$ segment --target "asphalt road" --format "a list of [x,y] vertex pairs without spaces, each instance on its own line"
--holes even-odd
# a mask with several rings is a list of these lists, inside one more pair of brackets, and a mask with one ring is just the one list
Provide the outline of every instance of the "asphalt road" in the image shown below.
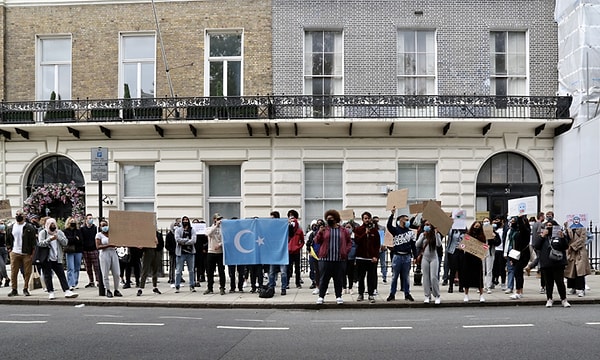
[[557,307],[548,309],[541,306],[468,308],[410,309],[335,309],[313,310],[209,309],[46,306],[28,306],[0,305],[0,339],[2,359],[208,359],[350,359],[500,359],[504,358],[527,359],[598,359],[597,339],[600,335],[600,313],[595,305],[582,305],[568,309]]

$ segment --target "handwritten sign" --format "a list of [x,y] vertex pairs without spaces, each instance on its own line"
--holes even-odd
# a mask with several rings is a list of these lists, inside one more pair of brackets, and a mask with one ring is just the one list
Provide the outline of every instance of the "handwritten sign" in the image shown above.
[[526,197],[508,200],[508,216],[516,216],[527,215],[536,216],[538,212],[538,200],[537,196],[529,196],[531,197]]
[[483,231],[485,236],[487,240],[493,239],[495,238],[495,234],[493,230],[493,226],[489,224],[485,225],[483,225]]
[[406,207],[408,198],[408,188],[398,190],[389,192],[387,198],[386,210],[392,210],[393,208],[398,209],[402,209]]
[[466,252],[471,254],[483,260],[488,254],[489,246],[472,237],[467,234],[465,234],[462,241],[459,244],[459,248]]
[[0,200],[0,219],[5,219],[12,218],[12,211],[11,209],[10,200]]
[[140,247],[147,247],[152,248],[156,247],[155,241],[156,237],[156,214],[153,212],[123,211],[111,210],[109,213],[109,243],[117,246]]
[[341,219],[344,220],[353,220],[355,217],[355,213],[353,209],[347,209],[339,211]]

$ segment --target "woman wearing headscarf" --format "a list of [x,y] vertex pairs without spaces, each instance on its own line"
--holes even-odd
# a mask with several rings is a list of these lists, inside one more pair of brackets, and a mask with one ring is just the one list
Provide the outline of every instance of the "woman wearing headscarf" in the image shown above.
[[[523,274],[524,270],[528,263],[530,258],[530,249],[529,245],[530,241],[531,229],[529,222],[526,215],[523,215],[518,217],[514,217],[514,221],[511,222],[511,230],[508,236],[509,252],[509,257],[507,261],[511,263],[514,269],[514,276],[516,292],[510,296],[511,299],[516,300],[521,299],[523,295],[524,278]],[[520,254],[518,259],[510,257],[510,249],[518,250]]]
[[439,274],[438,269],[439,260],[436,248],[443,245],[439,234],[429,221],[425,220],[423,228],[423,232],[420,234],[416,244],[417,249],[422,252],[421,268],[423,275],[424,303],[430,303],[432,293],[435,299],[435,304],[440,304],[441,302],[439,287]]
[[[569,245],[562,231],[557,231],[553,237],[553,227],[559,225],[554,221],[547,221],[544,225],[541,236],[537,237],[534,243],[534,248],[539,251],[539,265],[545,280],[545,289],[547,298],[546,307],[552,307],[553,303],[553,289],[555,282],[561,301],[563,307],[570,307],[566,297],[566,288],[564,282],[564,272],[567,261],[567,256],[565,251]],[[560,259],[553,259],[550,253],[553,250],[559,252]]]
[[44,279],[49,296],[48,298],[51,300],[55,299],[54,288],[52,278],[52,272],[54,272],[59,280],[62,289],[65,293],[65,298],[74,298],[78,296],[78,294],[71,291],[66,278],[62,262],[63,254],[62,247],[68,245],[68,240],[62,231],[57,228],[56,220],[52,218],[49,218],[45,221],[44,230],[40,231],[38,235],[38,245],[42,247],[48,247],[49,251],[47,259],[42,262],[42,266]]

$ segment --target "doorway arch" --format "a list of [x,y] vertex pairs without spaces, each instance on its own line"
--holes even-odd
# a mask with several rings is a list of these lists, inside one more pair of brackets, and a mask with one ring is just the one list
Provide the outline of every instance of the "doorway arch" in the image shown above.
[[476,187],[476,210],[479,215],[487,211],[489,216],[493,218],[499,216],[506,216],[508,209],[508,200],[518,198],[530,196],[538,196],[538,209],[541,189],[540,177],[538,172],[533,163],[525,157],[519,154],[512,152],[503,152],[495,155],[488,159],[483,165],[478,173]]
[[[75,162],[65,156],[59,155],[51,155],[38,160],[32,167],[27,177],[26,188],[26,208],[28,200],[35,198],[35,201],[30,201],[34,206],[30,206],[30,212],[33,212],[40,216],[50,216],[57,219],[65,219],[72,215],[74,205],[78,213],[85,212],[85,182],[82,171]],[[48,194],[41,205],[39,200],[42,198],[40,194],[45,189],[51,189],[58,191],[59,195],[52,193]]]

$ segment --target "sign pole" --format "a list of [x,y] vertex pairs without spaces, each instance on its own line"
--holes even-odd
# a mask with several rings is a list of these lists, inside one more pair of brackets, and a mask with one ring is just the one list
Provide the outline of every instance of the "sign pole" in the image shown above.
[[[108,181],[108,148],[97,147],[99,148],[91,148],[91,181],[98,181],[98,226],[104,217],[102,204],[103,202],[102,185],[102,181]],[[102,273],[100,268],[99,274],[100,276],[98,283],[99,296],[105,296],[106,290],[104,286]]]

